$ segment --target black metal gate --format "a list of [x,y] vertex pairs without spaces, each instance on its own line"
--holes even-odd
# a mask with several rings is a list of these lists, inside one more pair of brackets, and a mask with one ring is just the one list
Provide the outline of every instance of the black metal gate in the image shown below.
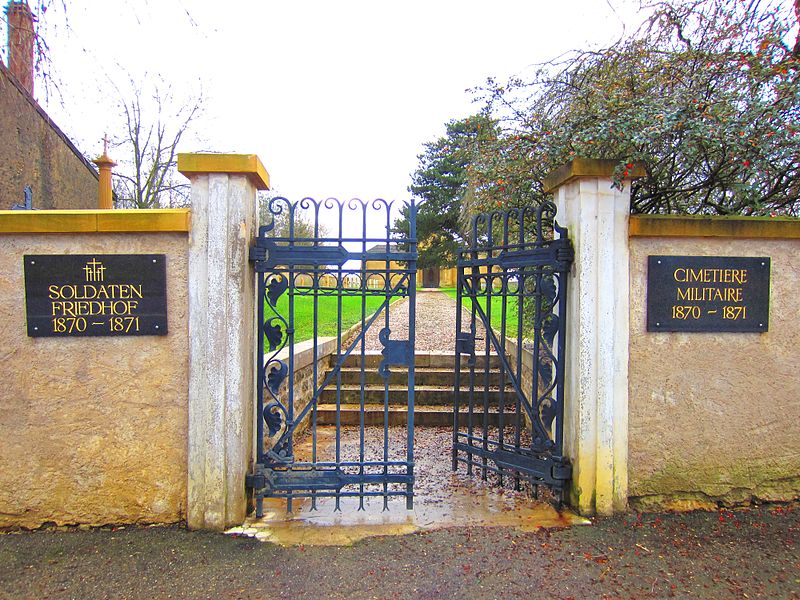
[[[563,455],[564,369],[567,281],[574,254],[566,229],[559,226],[555,220],[556,207],[550,202],[538,206],[477,215],[472,222],[468,248],[461,251],[458,262],[457,323],[452,464],[454,471],[462,461],[471,475],[476,468],[485,480],[489,472],[497,474],[500,483],[511,480],[518,488],[526,481],[537,494],[539,485],[550,487],[561,501],[571,476],[570,462]],[[462,307],[470,311],[468,331],[462,331]],[[462,355],[466,355],[466,370],[462,376]]]
[[[271,497],[285,498],[290,512],[293,498],[311,498],[312,511],[320,498],[334,498],[337,511],[343,498],[357,498],[360,510],[368,497],[381,497],[385,508],[391,496],[403,496],[410,510],[413,500],[414,335],[416,268],[416,207],[412,201],[403,210],[409,224],[409,236],[392,231],[393,203],[378,199],[372,202],[304,199],[295,203],[279,196],[267,204],[272,223],[262,226],[250,256],[257,274],[258,304],[258,339],[256,353],[258,375],[256,464],[247,479],[255,497],[257,517],[263,516],[263,498]],[[407,386],[407,425],[403,436],[389,435],[390,378],[394,388]],[[391,339],[389,304],[398,298],[408,298],[408,339]],[[309,335],[311,361],[303,373],[296,361],[298,332],[303,327]],[[384,391],[382,402],[365,393],[366,381],[381,377]],[[327,366],[319,364],[324,353],[321,344],[323,335],[335,336],[335,348]],[[379,328],[380,353],[376,357],[366,350],[366,336]],[[359,331],[348,338],[348,328],[343,326],[343,315],[355,311]],[[366,411],[382,413],[383,428],[367,427]],[[329,427],[322,429],[322,394],[326,394]],[[380,235],[368,235],[378,222]],[[345,370],[352,385],[342,384]],[[404,368],[394,374],[389,368],[395,365]]]

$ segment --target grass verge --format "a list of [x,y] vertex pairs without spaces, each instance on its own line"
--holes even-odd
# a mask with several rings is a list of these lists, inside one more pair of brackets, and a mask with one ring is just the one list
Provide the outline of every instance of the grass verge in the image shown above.
[[[295,344],[310,339],[314,333],[313,327],[314,305],[313,296],[296,296],[294,302],[294,308]],[[338,335],[338,296],[320,296],[317,303],[318,337],[334,336]],[[342,296],[341,331],[344,332],[361,320],[362,312],[362,296]],[[376,296],[368,296],[364,298],[365,303],[366,321],[380,307],[385,298]],[[279,300],[277,308],[278,312],[288,320],[289,310],[288,295],[284,294]],[[265,308],[265,317],[269,317],[271,313],[270,308]],[[391,303],[400,299],[394,297]]]

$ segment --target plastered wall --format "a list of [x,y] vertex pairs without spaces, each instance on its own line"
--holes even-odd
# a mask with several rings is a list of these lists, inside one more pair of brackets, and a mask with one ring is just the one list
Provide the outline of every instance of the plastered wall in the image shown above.
[[[629,471],[629,495],[632,506],[644,508],[653,507],[691,508],[740,503],[756,500],[786,500],[800,496],[800,296],[800,240],[730,237],[633,237],[630,241]],[[647,255],[770,256],[771,262],[770,323],[768,333],[651,333],[646,331]]]
[[[45,523],[70,524],[78,523],[175,522],[185,518],[187,475],[187,419],[188,355],[187,324],[187,233],[135,233],[0,234],[3,251],[0,255],[0,462],[0,527],[37,527]],[[69,338],[29,338],[26,334],[23,255],[28,254],[167,254],[168,336]]]

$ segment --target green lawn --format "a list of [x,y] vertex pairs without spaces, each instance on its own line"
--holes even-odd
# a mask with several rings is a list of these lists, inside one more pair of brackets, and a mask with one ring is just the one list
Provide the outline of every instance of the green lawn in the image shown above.
[[[295,344],[313,338],[313,296],[296,296],[294,304],[295,316]],[[337,336],[337,296],[319,296],[318,301],[318,337]],[[361,320],[361,296],[343,296],[342,301],[342,329],[343,333]],[[507,336],[516,338],[516,298],[509,298],[507,304]],[[385,298],[377,296],[366,296],[366,317],[367,321],[382,303]],[[492,326],[499,332],[501,320],[501,298],[494,298],[492,304]],[[284,294],[278,301],[278,312],[288,320],[288,295]],[[456,288],[441,288],[440,290],[455,300],[456,296]],[[462,302],[467,310],[471,310],[471,300],[465,297]],[[479,297],[478,302],[485,311],[486,297]],[[272,312],[265,306],[265,315],[268,319]],[[392,298],[393,302],[400,298]]]
[[[314,305],[312,296],[296,296],[294,303],[295,344],[313,338],[313,323]],[[338,304],[338,296],[319,296],[318,301],[318,327],[317,336],[337,336]],[[342,332],[346,332],[351,326],[361,321],[362,296],[342,296]],[[384,297],[374,296],[366,296],[366,316],[367,320],[384,301]],[[284,294],[278,301],[278,311],[288,322],[288,295]],[[269,317],[272,312],[269,308],[265,306],[265,317]]]

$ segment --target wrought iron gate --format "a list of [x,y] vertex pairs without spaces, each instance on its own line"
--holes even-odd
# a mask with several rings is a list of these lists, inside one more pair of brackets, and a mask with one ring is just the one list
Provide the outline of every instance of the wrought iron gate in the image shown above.
[[[456,342],[452,468],[456,471],[459,462],[464,462],[470,475],[476,468],[485,480],[489,472],[497,473],[501,484],[510,479],[518,488],[526,481],[537,494],[539,484],[550,487],[561,501],[571,475],[570,462],[563,455],[564,367],[567,278],[574,254],[566,229],[559,226],[555,220],[556,207],[550,202],[537,206],[477,215],[472,222],[468,248],[462,250],[458,259]],[[462,307],[469,310],[468,329],[462,332]],[[467,371],[462,375],[462,355],[466,355]],[[527,350],[532,354],[532,364],[526,364]]]
[[[311,498],[311,508],[316,510],[318,498],[334,498],[337,511],[343,498],[356,497],[361,510],[367,497],[381,497],[386,508],[390,496],[404,496],[409,510],[413,501],[414,330],[416,258],[415,203],[405,204],[404,213],[410,228],[406,236],[392,230],[393,203],[378,199],[372,202],[304,199],[296,203],[280,197],[269,200],[268,212],[273,222],[262,226],[250,254],[257,276],[258,303],[256,463],[247,481],[255,496],[257,517],[263,516],[264,497],[284,497],[291,512],[293,498]],[[391,445],[389,431],[389,385],[392,374],[397,379],[407,378],[407,425],[404,437]],[[365,415],[370,399],[366,398],[365,383],[371,367],[383,381],[382,429],[366,428]],[[398,297],[408,297],[408,339],[391,339],[389,304]],[[310,329],[311,361],[303,373],[295,359],[298,327]],[[328,335],[335,336],[335,350],[327,368],[319,364],[323,355],[320,327],[334,325]],[[321,411],[323,393],[328,397],[334,439],[323,438]],[[354,309],[359,317],[360,330],[349,339],[342,312]],[[366,349],[366,334],[379,328],[381,355],[371,357]],[[358,424],[346,430],[341,416],[356,406]],[[359,381],[348,389],[341,378],[345,369]],[[382,235],[370,237],[368,231],[378,219]],[[389,368],[398,366],[405,369],[394,374]],[[323,315],[332,311],[335,317],[326,319]],[[335,229],[333,237],[326,234],[328,228]]]

